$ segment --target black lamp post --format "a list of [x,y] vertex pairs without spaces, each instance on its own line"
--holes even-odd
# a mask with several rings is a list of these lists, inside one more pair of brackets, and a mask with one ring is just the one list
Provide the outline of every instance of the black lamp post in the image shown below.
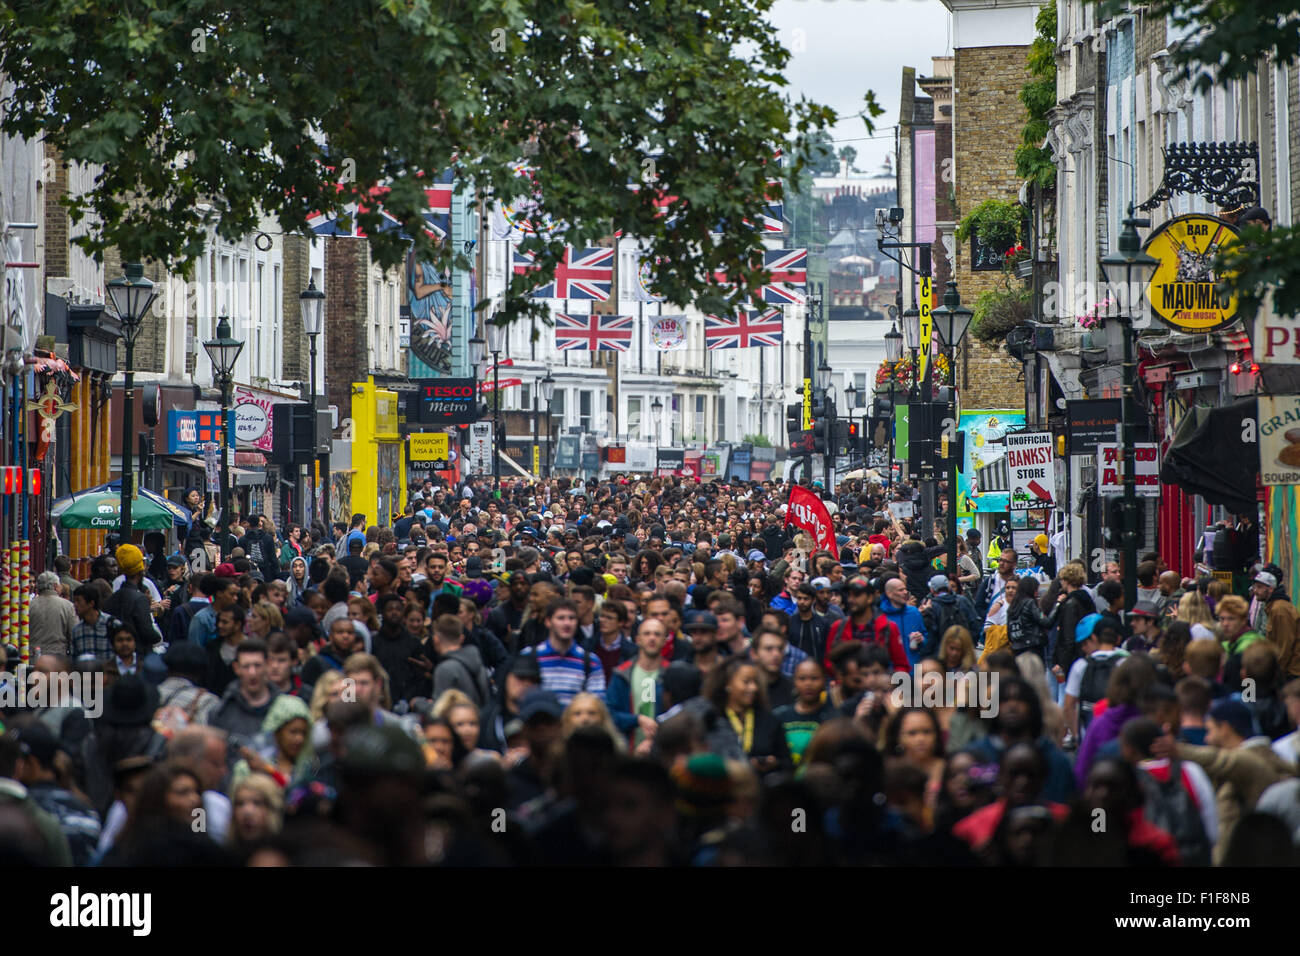
[[552,465],[552,404],[555,386],[555,380],[549,369],[547,374],[541,381],[541,396],[547,407],[547,439],[546,470],[549,478]]
[[[1109,282],[1110,269],[1123,270],[1125,278],[1125,294],[1123,300],[1127,316],[1120,316],[1121,322],[1125,321],[1122,390],[1123,452],[1123,581],[1126,611],[1131,612],[1136,602],[1137,588],[1137,515],[1135,473],[1135,430],[1133,421],[1134,405],[1133,393],[1136,370],[1134,359],[1133,340],[1136,334],[1131,323],[1142,312],[1143,292],[1159,265],[1158,261],[1143,252],[1137,227],[1149,227],[1149,219],[1134,217],[1134,208],[1131,203],[1116,245],[1118,250],[1102,258],[1100,262],[1103,274]],[[1133,304],[1131,295],[1136,281],[1138,287],[1137,302]]]
[[[229,410],[232,399],[234,367],[244,345],[243,341],[237,340],[232,337],[229,317],[221,316],[218,320],[215,339],[202,343],[214,367],[214,377],[221,394],[222,427],[225,437],[222,450],[222,466],[221,511],[223,524],[228,528],[231,517],[231,495],[229,469],[230,451],[233,447],[234,430],[231,426]],[[218,543],[224,543],[226,535],[221,533]]]
[[651,404],[652,416],[654,427],[655,459],[655,477],[658,477],[659,465],[659,450],[661,430],[661,423],[664,405],[660,397],[656,396],[654,400]]
[[[480,399],[485,400],[486,390],[482,389],[486,349],[486,342],[477,331],[468,341],[468,356],[473,375],[478,386]],[[481,416],[484,409],[480,404],[477,414]]]
[[[895,324],[884,337],[886,361],[889,367],[888,383],[891,416],[895,414],[895,399],[896,387],[894,370],[902,355],[903,345],[903,337]],[[892,488],[893,479],[894,455],[894,429],[891,421],[889,428],[889,445],[888,482]]]
[[116,316],[119,320],[126,345],[124,399],[121,454],[122,466],[120,512],[120,536],[123,543],[130,542],[132,527],[132,503],[134,495],[134,465],[132,456],[134,417],[134,376],[133,371],[134,345],[144,317],[156,297],[154,283],[143,276],[143,266],[139,263],[129,263],[124,265],[125,275],[107,282],[107,294]]
[[[321,472],[317,450],[319,442],[317,431],[318,408],[316,367],[317,363],[317,339],[323,328],[324,293],[316,288],[313,277],[309,282],[308,288],[300,294],[300,306],[304,331],[309,340],[310,358],[310,389],[312,418],[311,429],[313,472],[311,487],[312,509],[314,509],[316,486],[320,479],[316,472]],[[328,511],[322,495],[322,508],[321,523],[329,530]],[[306,515],[309,509],[301,508],[301,512]],[[328,484],[328,475],[326,471],[326,484]]]
[[[816,385],[823,398],[826,419],[825,426],[826,443],[823,458],[825,491],[830,494],[833,476],[835,411],[832,394],[832,370],[824,356],[817,369]],[[810,486],[812,476],[809,473]]]
[[[956,349],[963,339],[969,326],[973,314],[971,310],[962,306],[955,281],[948,281],[942,305],[932,311],[932,316],[941,344],[948,349],[950,366],[955,369]],[[948,457],[948,480],[949,486],[947,532],[947,568],[949,575],[958,574],[957,557],[958,464],[955,443],[950,442]]]
[[503,452],[503,434],[500,416],[501,402],[499,383],[500,354],[505,348],[508,327],[490,319],[486,324],[488,340],[488,349],[493,357],[493,442],[494,446],[493,467],[493,487],[495,496],[500,499],[500,486],[501,482],[500,463]]

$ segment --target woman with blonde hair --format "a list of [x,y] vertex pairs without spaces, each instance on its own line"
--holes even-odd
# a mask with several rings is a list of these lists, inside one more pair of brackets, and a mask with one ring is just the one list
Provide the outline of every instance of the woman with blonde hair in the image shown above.
[[1188,590],[1179,601],[1175,616],[1177,620],[1184,621],[1190,625],[1201,624],[1211,629],[1214,625],[1214,620],[1207,603],[1196,590]]
[[430,710],[430,716],[436,719],[445,720],[469,754],[484,754],[497,758],[501,756],[492,751],[482,750],[478,748],[481,726],[481,715],[479,709],[463,691],[455,688],[449,688],[440,695]]
[[249,634],[265,641],[272,632],[282,631],[284,627],[283,616],[277,607],[269,601],[260,601],[251,609]]
[[280,832],[282,827],[284,803],[283,792],[273,779],[264,773],[254,772],[247,776],[232,788],[230,795],[232,811],[229,833],[229,843],[236,852],[251,850],[255,845]]
[[1037,693],[1042,707],[1044,732],[1058,747],[1064,738],[1065,726],[1063,712],[1060,706],[1056,703],[1047,683],[1045,666],[1042,659],[1033,654],[1021,654],[1014,659],[1021,674]]
[[975,653],[972,637],[967,629],[959,625],[953,625],[944,632],[938,654],[939,661],[947,672],[962,673],[975,671]]
[[[618,730],[603,699],[594,694],[583,692],[575,695],[564,712],[561,723],[562,737],[566,739],[578,728],[588,726],[601,726],[611,737],[620,751],[626,750],[626,739]],[[644,752],[649,753],[648,744]]]
[[337,670],[326,670],[314,685],[309,710],[313,723],[323,720],[324,710],[329,703],[339,699],[341,695],[343,683],[343,674]]

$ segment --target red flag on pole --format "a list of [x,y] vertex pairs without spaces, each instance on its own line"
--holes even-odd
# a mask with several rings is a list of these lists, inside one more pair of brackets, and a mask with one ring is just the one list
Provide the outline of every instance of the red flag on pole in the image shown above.
[[839,553],[830,514],[821,499],[812,491],[802,486],[794,486],[791,490],[785,521],[786,526],[793,524],[811,534],[819,548],[829,551],[837,557]]

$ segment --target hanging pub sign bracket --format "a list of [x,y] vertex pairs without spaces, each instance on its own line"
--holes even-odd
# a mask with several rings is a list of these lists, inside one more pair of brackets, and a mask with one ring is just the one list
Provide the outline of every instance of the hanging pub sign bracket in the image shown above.
[[1172,144],[1164,150],[1164,177],[1157,191],[1137,208],[1148,211],[1177,194],[1196,194],[1222,209],[1234,209],[1258,205],[1260,201],[1258,144],[1254,142],[1193,142]]

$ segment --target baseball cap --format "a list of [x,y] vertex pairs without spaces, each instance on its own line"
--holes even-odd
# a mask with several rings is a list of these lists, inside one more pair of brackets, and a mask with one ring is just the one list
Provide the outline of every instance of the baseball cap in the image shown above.
[[285,613],[284,618],[285,626],[300,625],[311,627],[315,627],[317,623],[316,615],[308,608],[299,606],[292,608]]
[[949,589],[949,580],[945,575],[937,574],[929,578],[928,585],[931,590],[945,591]]
[[465,573],[468,578],[481,578],[483,570],[482,559],[477,555],[472,555],[465,560]]
[[1151,618],[1155,618],[1159,617],[1155,605],[1151,602],[1143,600],[1135,602],[1134,606],[1130,614],[1134,616],[1139,616]]
[[1037,546],[1039,550],[1045,552],[1049,545],[1049,538],[1044,534],[1039,534],[1034,539],[1034,544]]
[[818,577],[809,582],[810,586],[815,590],[823,590],[831,588],[831,583],[828,577]]
[[684,631],[705,630],[718,630],[718,619],[713,613],[705,610],[696,610],[688,613],[682,627]]
[[766,561],[766,555],[762,550],[754,549],[747,553],[747,561]]
[[181,555],[177,554],[173,554],[167,558],[167,567],[184,567],[187,563],[186,559]]
[[1097,613],[1086,615],[1086,616],[1079,621],[1075,629],[1075,639],[1076,643],[1082,643],[1092,636],[1095,629],[1102,620],[1102,616]]
[[845,586],[845,590],[850,594],[867,593],[875,593],[877,589],[875,583],[870,579],[859,576],[850,579]]
[[1256,583],[1261,583],[1270,588],[1276,588],[1278,585],[1278,580],[1276,576],[1267,571],[1261,571],[1252,579]]
[[526,694],[520,704],[519,718],[526,724],[540,716],[546,716],[558,721],[563,717],[564,708],[557,695],[553,692],[541,689],[536,689]]
[[238,573],[232,563],[225,562],[218,565],[213,573],[218,577],[229,578],[238,577]]
[[43,721],[35,720],[18,730],[17,739],[20,750],[25,754],[34,758],[45,768],[51,767],[59,747],[58,740],[51,729]]

